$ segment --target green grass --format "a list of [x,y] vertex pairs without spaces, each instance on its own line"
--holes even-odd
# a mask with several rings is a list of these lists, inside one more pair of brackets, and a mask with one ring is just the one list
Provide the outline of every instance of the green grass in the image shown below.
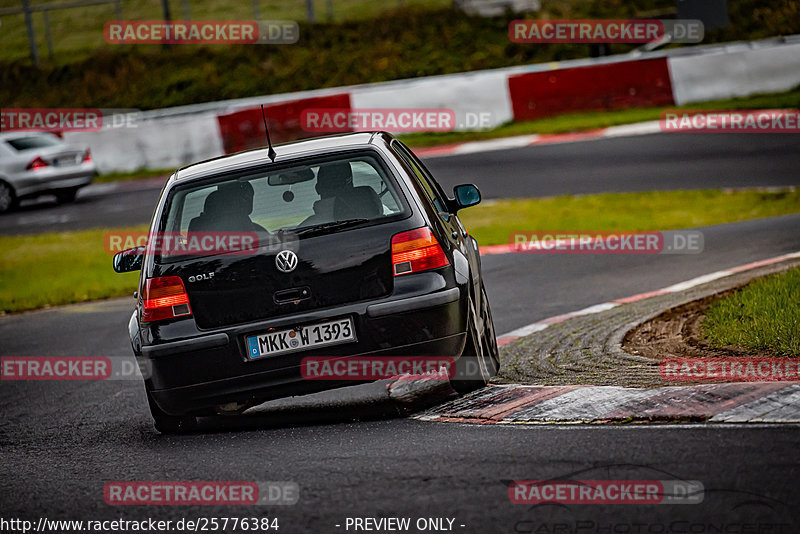
[[654,231],[697,227],[800,212],[800,190],[777,192],[702,190],[697,191],[681,191],[603,194],[580,196],[563,196],[535,199],[516,199],[488,202],[459,212],[459,216],[472,235],[483,245],[508,243],[511,232],[528,231],[592,231]]
[[[482,245],[506,243],[512,231],[549,230],[662,230],[692,227],[800,212],[800,191],[770,192],[746,191],[726,192],[715,190],[608,194],[496,201],[463,210],[460,215],[466,226]],[[0,237],[0,273],[0,311],[16,312],[50,306],[128,295],[136,289],[137,273],[118,274],[112,271],[111,255],[104,250],[104,235],[108,230],[85,231],[31,236]],[[143,231],[143,226],[131,230]]]
[[779,355],[796,357],[800,356],[800,268],[796,268],[784,273],[773,275],[757,280],[746,286],[742,290],[720,300],[710,306],[702,323],[702,328],[708,340],[714,345],[719,347],[732,345],[749,349],[770,351]]
[[662,111],[674,109],[697,109],[720,110],[747,109],[800,109],[800,85],[790,91],[755,95],[747,97],[719,100],[674,107],[650,108],[634,108],[630,109],[567,114],[525,122],[508,123],[493,129],[482,131],[408,134],[400,136],[405,144],[415,147],[431,146],[476,140],[489,139],[531,134],[548,134],[586,131],[619,125],[660,119]]
[[[401,9],[398,0],[332,0],[340,15],[333,23],[306,24],[302,0],[262,0],[262,18],[298,18],[301,38],[296,45],[179,45],[166,49],[156,45],[107,45],[102,38],[103,23],[114,17],[111,5],[50,12],[56,51],[53,59],[47,59],[40,13],[34,16],[43,61],[40,67],[32,66],[21,16],[4,16],[0,33],[0,101],[6,107],[73,107],[149,109],[297,91],[590,57],[592,47],[585,44],[519,44],[508,41],[508,23],[519,15],[508,14],[493,18],[471,17],[450,6],[450,0],[405,0]],[[729,0],[730,26],[707,32],[705,43],[751,39],[800,33],[797,0]],[[625,18],[674,12],[675,0],[542,0],[541,18]],[[252,18],[251,2],[190,1],[195,18]],[[160,18],[159,0],[123,0],[123,18]],[[610,54],[629,52],[635,45],[611,44]],[[180,2],[171,0],[174,18],[182,18]],[[0,0],[0,7],[20,5],[17,0]]]
[[[112,255],[104,250],[103,237],[107,230],[92,230],[87,231],[29,236],[0,237],[3,253],[0,257],[0,310],[11,312],[41,308],[48,306],[130,295],[136,289],[138,273],[117,274],[112,270]],[[139,227],[135,229],[144,231],[147,227]]]
[[[49,21],[57,59],[74,60],[76,55],[85,56],[94,50],[111,49],[115,47],[104,42],[103,29],[105,22],[117,19],[113,4],[49,11]],[[314,0],[315,21],[320,22],[332,22],[355,21],[373,18],[400,5],[399,0],[333,0],[333,19],[329,19],[326,7],[326,0]],[[191,18],[195,20],[252,20],[256,18],[251,0],[232,1],[189,0]],[[0,58],[7,60],[26,59],[29,55],[29,44],[23,15],[4,15],[0,37]],[[258,0],[261,20],[288,20],[307,21],[306,1],[300,0]],[[156,20],[165,18],[160,0],[121,0],[122,18],[126,20]],[[37,45],[41,56],[46,59],[48,52],[44,17],[41,12],[33,13],[33,19]],[[446,8],[452,3],[448,0],[404,0],[406,8],[423,9]],[[170,4],[171,16],[175,21],[184,19],[183,2],[172,0]],[[0,7],[20,7],[20,0],[0,0]],[[48,3],[53,0],[31,0],[31,6]]]

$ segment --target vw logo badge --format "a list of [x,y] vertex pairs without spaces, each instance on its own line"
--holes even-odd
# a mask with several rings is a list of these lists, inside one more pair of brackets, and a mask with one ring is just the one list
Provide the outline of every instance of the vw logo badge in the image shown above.
[[285,273],[292,272],[296,268],[298,263],[298,259],[295,253],[289,250],[283,250],[277,255],[275,260],[276,266],[279,270]]

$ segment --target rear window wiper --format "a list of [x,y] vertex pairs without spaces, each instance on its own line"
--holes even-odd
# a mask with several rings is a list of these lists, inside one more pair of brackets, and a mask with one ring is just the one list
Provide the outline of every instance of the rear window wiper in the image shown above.
[[313,225],[296,229],[295,234],[302,235],[313,233],[324,233],[364,223],[370,220],[366,218],[356,218],[352,219],[349,219]]

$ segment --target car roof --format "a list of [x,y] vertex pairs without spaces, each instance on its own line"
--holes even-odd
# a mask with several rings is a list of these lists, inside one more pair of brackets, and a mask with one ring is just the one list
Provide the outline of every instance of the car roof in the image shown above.
[[[275,162],[277,164],[289,158],[308,153],[318,153],[333,149],[360,148],[365,148],[371,145],[374,137],[379,134],[389,136],[382,132],[358,132],[338,135],[321,137],[275,145],[274,147],[277,154]],[[264,163],[268,161],[268,149],[264,148],[235,153],[196,163],[182,168],[177,171],[174,179],[181,182],[206,176],[224,170],[230,171],[239,168],[245,168],[255,163]]]

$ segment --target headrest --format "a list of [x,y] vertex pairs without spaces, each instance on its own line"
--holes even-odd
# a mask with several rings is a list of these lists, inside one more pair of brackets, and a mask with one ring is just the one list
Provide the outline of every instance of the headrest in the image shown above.
[[349,162],[335,162],[321,165],[317,175],[316,191],[320,196],[325,197],[333,195],[339,190],[352,185],[352,171]]
[[217,191],[208,196],[219,195],[212,200],[213,209],[223,206],[226,211],[230,210],[243,213],[249,215],[252,210],[253,204],[254,190],[252,186],[249,182],[244,182],[234,181],[236,182],[226,183],[219,186]]

